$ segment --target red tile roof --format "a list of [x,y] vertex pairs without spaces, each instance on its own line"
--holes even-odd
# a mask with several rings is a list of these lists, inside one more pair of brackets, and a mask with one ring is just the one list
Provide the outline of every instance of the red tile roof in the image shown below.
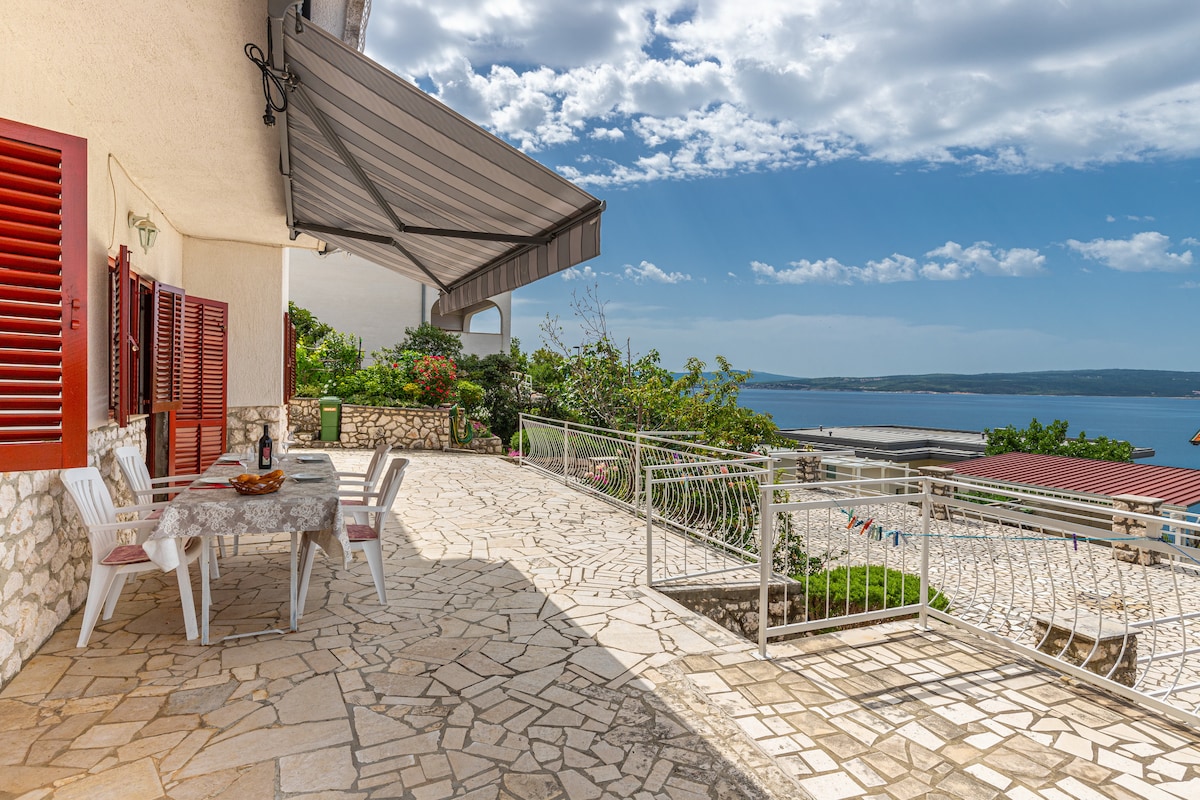
[[958,462],[950,465],[957,474],[1039,487],[1109,496],[1127,494],[1157,498],[1170,505],[1189,506],[1200,503],[1200,470],[1156,465],[1114,462],[1088,459],[1014,452]]

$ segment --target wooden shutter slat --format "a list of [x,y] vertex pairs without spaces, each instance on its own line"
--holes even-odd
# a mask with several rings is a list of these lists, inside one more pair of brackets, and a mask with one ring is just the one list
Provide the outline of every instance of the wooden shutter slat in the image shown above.
[[17,396],[0,396],[0,411],[12,411],[16,412],[33,411],[59,410],[62,406],[61,400],[57,397]]
[[35,160],[29,157],[35,151],[29,150],[20,154],[9,154],[0,149],[0,172],[5,172],[10,175],[33,179],[43,182],[50,189],[45,193],[57,196],[60,192],[61,182],[61,170],[57,159],[52,163]]
[[26,350],[49,351],[58,354],[62,346],[62,338],[57,335],[36,335],[28,332],[4,331],[2,325],[4,321],[0,320],[0,348],[6,348]]
[[28,161],[40,164],[57,165],[62,164],[62,154],[60,150],[31,142],[8,137],[0,136],[0,156]]
[[[60,319],[62,310],[58,304],[50,305],[42,297],[40,302],[24,302],[19,298],[29,290],[15,289],[11,292],[0,291],[0,316],[42,319]],[[14,297],[10,301],[9,296]]]
[[62,325],[56,320],[29,319],[12,317],[0,317],[0,332],[54,335],[59,333],[62,329]]
[[0,214],[0,237],[9,237],[15,239],[23,238],[28,241],[53,242],[56,249],[59,236],[57,229],[49,227],[44,224],[30,223],[9,219]]
[[4,204],[0,201],[0,222],[16,223],[52,229],[57,229],[61,224],[61,214],[50,211],[39,210],[35,208],[19,207]]
[[21,381],[53,381],[56,385],[61,381],[62,373],[61,368],[57,363],[52,366],[42,365],[19,364],[15,365],[0,363],[0,380]]
[[25,396],[57,396],[61,394],[61,385],[57,382],[50,384],[39,384],[16,380],[0,380],[0,390],[5,394],[16,397]]
[[42,304],[47,307],[57,307],[61,299],[61,292],[55,289],[15,285],[9,284],[0,289],[0,305],[3,305],[4,301]]
[[0,347],[0,364],[21,364],[58,365],[62,362],[58,353],[50,350],[16,349]]
[[41,288],[61,292],[62,284],[60,275],[52,273],[37,272],[16,268],[0,267],[0,292],[4,292],[4,287],[16,287]]
[[14,207],[48,213],[61,218],[61,199],[57,196],[49,196],[32,192],[23,191],[17,188],[0,185],[0,204],[10,207]]
[[17,238],[10,236],[0,235],[0,248],[6,253],[6,257],[17,256],[31,257],[43,262],[47,260],[52,260],[57,264],[61,256],[61,248],[57,243],[58,239],[53,243]]

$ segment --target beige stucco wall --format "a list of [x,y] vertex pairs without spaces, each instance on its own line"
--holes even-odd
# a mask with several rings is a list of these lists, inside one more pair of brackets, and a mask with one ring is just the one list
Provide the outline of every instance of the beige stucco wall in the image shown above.
[[184,242],[184,277],[187,294],[228,303],[228,406],[282,405],[282,320],[286,307],[286,283],[285,252],[283,248],[187,238]]
[[[404,338],[404,330],[430,320],[432,306],[440,294],[436,288],[424,287],[424,301],[421,283],[360,258],[338,251],[322,256],[312,251],[292,249],[289,256],[290,265],[288,287],[290,299],[339,331],[361,337],[363,341],[363,351],[368,360],[371,352],[397,344]],[[511,326],[511,292],[492,298],[502,317],[498,333],[463,333],[463,353],[480,355],[507,352]]]

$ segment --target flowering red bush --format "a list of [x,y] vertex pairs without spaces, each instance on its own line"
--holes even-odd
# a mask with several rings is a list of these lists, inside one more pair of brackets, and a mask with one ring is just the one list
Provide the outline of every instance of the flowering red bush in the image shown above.
[[457,377],[457,365],[452,359],[442,356],[421,356],[414,361],[412,367],[412,377],[418,391],[417,401],[426,405],[437,405],[451,401],[454,396],[455,384]]

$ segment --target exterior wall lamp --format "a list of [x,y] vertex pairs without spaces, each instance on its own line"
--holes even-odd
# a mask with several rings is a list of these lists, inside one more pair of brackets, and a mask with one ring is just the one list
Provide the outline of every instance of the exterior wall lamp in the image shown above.
[[148,254],[149,250],[154,244],[159,231],[157,227],[148,216],[137,216],[131,211],[128,216],[128,225],[133,228],[137,228],[139,240],[144,252]]

